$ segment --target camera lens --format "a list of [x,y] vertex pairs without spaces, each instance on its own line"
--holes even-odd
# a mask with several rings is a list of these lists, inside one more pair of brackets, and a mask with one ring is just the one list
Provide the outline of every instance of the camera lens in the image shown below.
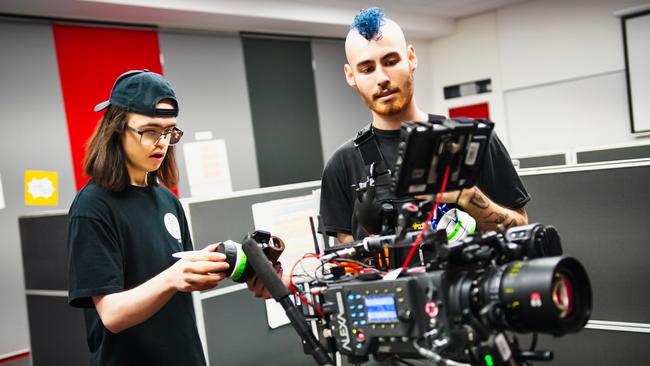
[[553,303],[558,311],[561,318],[566,318],[570,316],[573,310],[573,303],[574,303],[572,286],[571,282],[567,278],[567,277],[560,273],[556,273],[553,280],[552,297]]
[[491,327],[522,332],[539,332],[560,335],[581,330],[590,317],[592,306],[592,297],[590,283],[584,267],[576,259],[569,257],[546,257],[529,260],[512,262],[476,275],[461,274],[452,282],[450,294],[450,311],[455,314],[466,314],[468,311],[478,317],[482,314],[493,314],[481,311],[487,307],[501,307],[500,317],[491,316],[486,318]]
[[512,329],[523,332],[535,331],[559,335],[580,330],[587,322],[591,313],[592,304],[591,287],[584,267],[575,259],[570,257],[546,257],[509,264],[503,273],[500,281],[501,285],[499,293],[500,302],[505,305],[506,320]]

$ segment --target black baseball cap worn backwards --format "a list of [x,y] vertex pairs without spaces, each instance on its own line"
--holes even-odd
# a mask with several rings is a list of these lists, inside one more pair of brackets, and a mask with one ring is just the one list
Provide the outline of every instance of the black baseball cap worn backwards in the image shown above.
[[[106,108],[110,105],[114,105],[122,108],[127,111],[153,117],[176,117],[178,114],[178,104],[175,93],[170,83],[160,75],[145,69],[143,70],[133,70],[125,72],[117,78],[112,88],[109,100],[96,105],[93,111],[98,112]],[[155,107],[160,101],[166,99],[172,99],[175,105],[175,109],[159,109]]]

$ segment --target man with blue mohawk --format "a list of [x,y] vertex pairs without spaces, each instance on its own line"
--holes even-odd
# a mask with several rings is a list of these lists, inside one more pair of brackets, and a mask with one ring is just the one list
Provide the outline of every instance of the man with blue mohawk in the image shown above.
[[384,130],[399,129],[400,122],[410,120],[427,120],[427,114],[419,109],[413,99],[413,75],[417,66],[417,60],[414,47],[407,44],[401,28],[392,20],[385,18],[382,10],[376,7],[363,10],[356,16],[346,39],[345,46],[346,56],[349,63],[344,66],[344,71],[348,84],[357,90],[364,101],[371,109],[373,116],[373,127]]
[[[345,41],[345,50],[348,63],[344,67],[344,73],[348,84],[357,91],[372,113],[372,123],[357,134],[366,136],[369,129],[381,155],[374,167],[383,167],[380,172],[375,171],[378,200],[391,199],[385,184],[395,165],[401,123],[405,121],[429,121],[435,123],[445,117],[427,114],[418,107],[414,98],[414,73],[417,67],[417,58],[415,48],[407,44],[403,31],[397,23],[385,17],[381,9],[375,7],[362,10],[357,14]],[[442,202],[457,206],[475,219],[478,229],[483,230],[496,229],[499,224],[508,227],[527,224],[528,218],[524,206],[530,198],[512,164],[509,155],[497,136],[493,135],[478,181],[477,186],[459,191],[443,193]],[[341,146],[328,161],[322,177],[321,204],[320,208],[321,222],[320,231],[336,236],[341,243],[360,239],[372,233],[360,226],[355,215],[356,185],[370,175],[354,139]]]

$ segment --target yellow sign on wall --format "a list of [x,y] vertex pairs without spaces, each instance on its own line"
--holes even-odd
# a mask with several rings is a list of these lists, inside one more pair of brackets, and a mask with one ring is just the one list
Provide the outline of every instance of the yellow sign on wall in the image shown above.
[[26,170],[24,174],[25,182],[24,188],[25,192],[25,205],[30,206],[58,206],[58,175],[56,171],[40,171]]

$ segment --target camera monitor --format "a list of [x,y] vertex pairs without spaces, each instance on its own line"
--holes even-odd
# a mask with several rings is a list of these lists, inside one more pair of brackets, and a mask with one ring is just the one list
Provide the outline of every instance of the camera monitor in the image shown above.
[[402,196],[438,193],[441,188],[445,170],[449,166],[449,174],[446,191],[457,190],[475,185],[481,163],[487,150],[494,124],[489,121],[481,119],[458,118],[443,120],[439,123],[421,122],[406,122],[401,125],[401,140],[398,146],[397,160],[391,184],[391,190],[398,197]]

